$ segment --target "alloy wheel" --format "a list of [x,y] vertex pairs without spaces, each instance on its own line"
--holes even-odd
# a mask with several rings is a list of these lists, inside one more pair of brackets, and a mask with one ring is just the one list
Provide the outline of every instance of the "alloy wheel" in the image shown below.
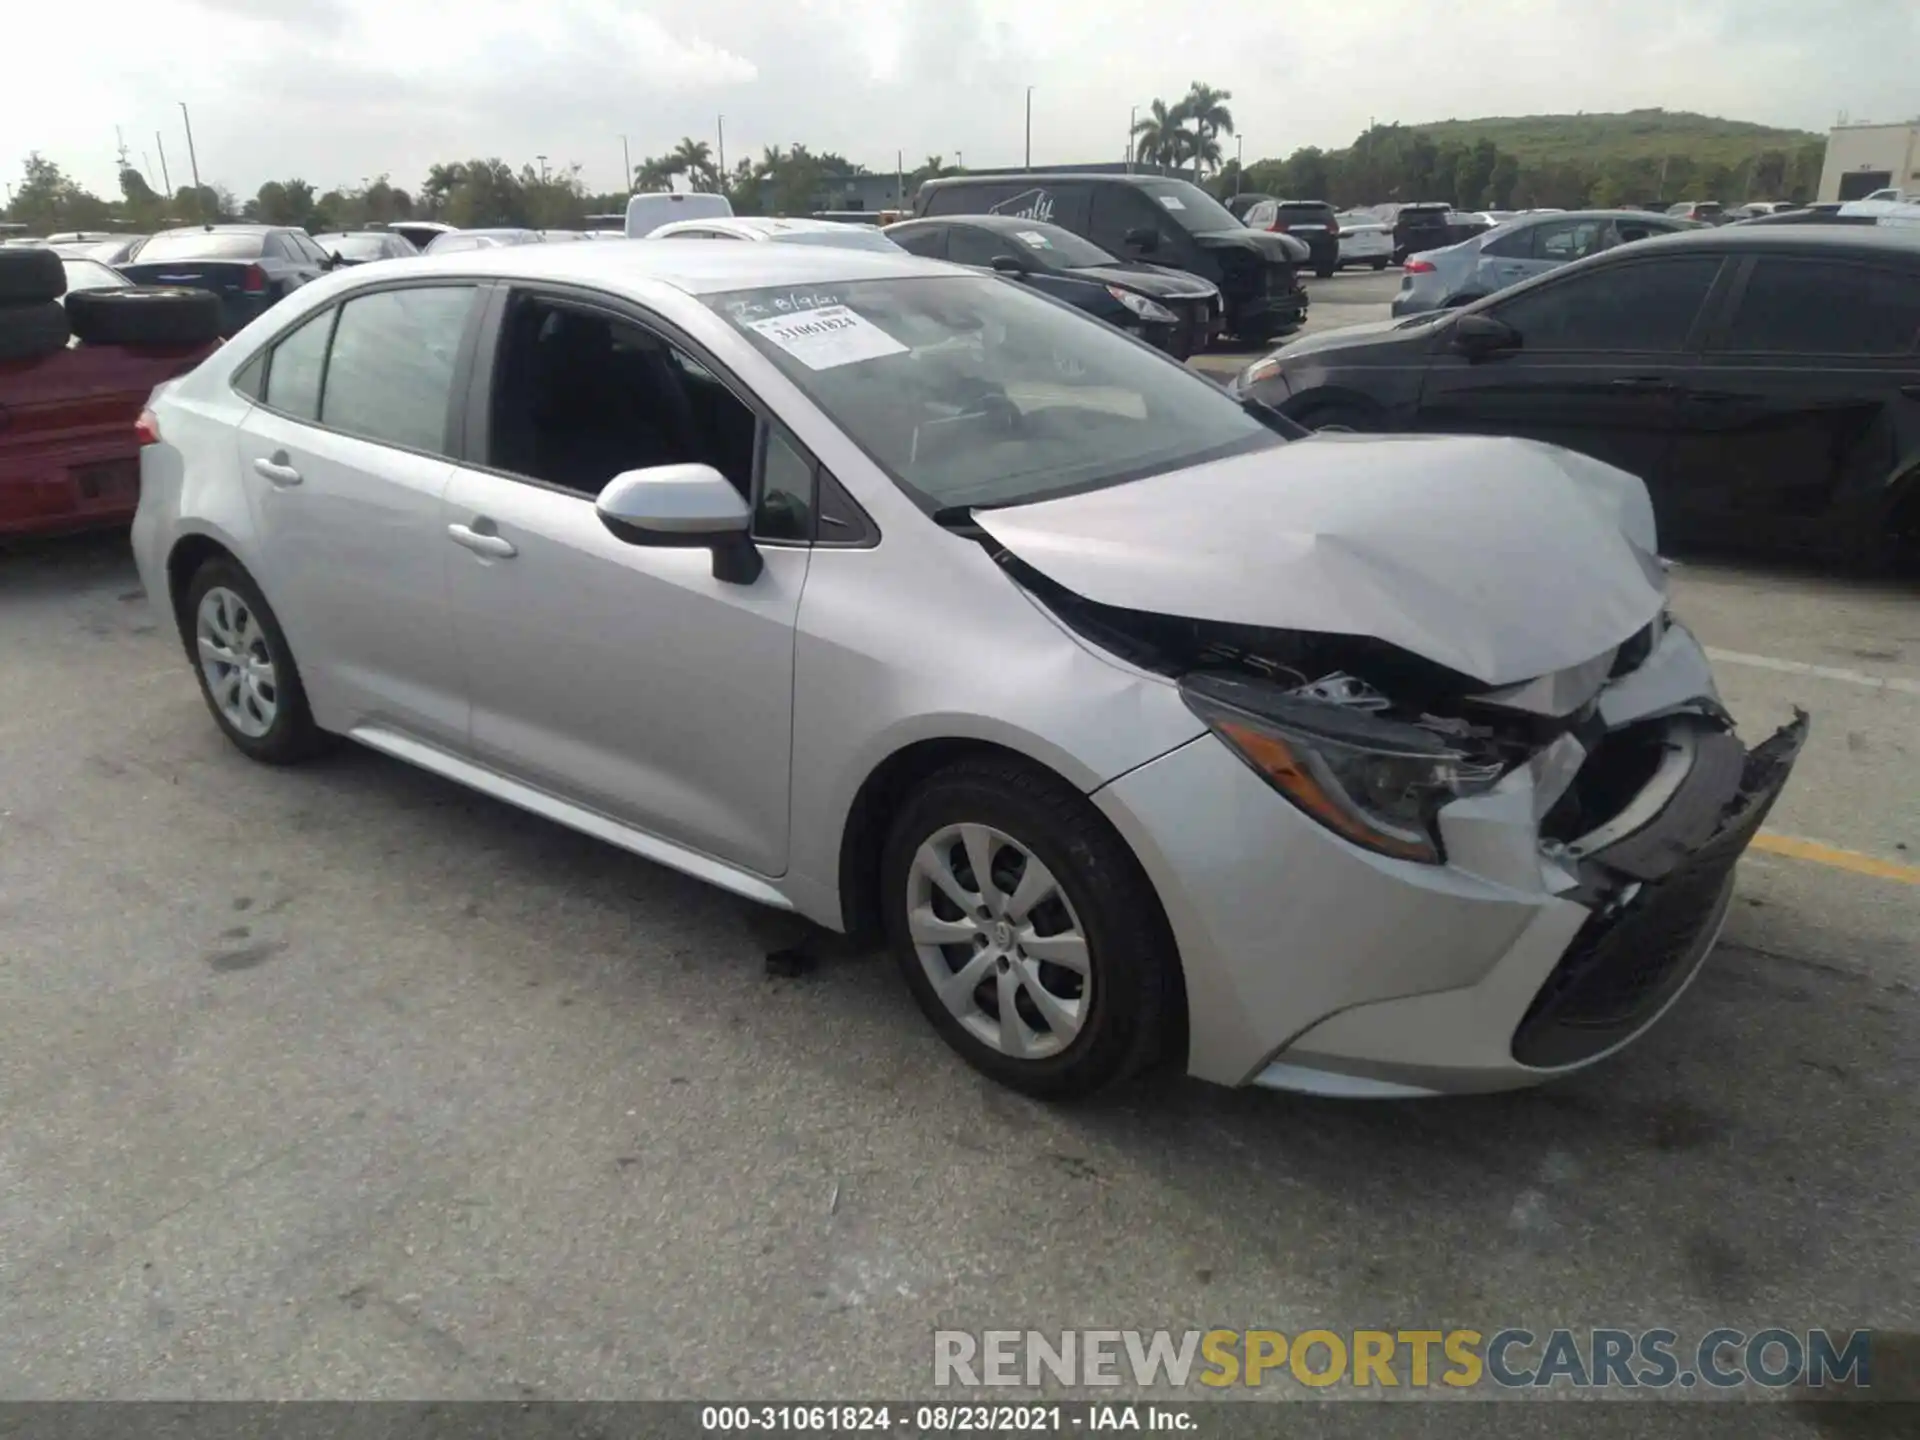
[[196,650],[209,691],[222,717],[241,735],[257,740],[270,730],[277,715],[279,692],[274,661],[265,632],[246,598],[223,586],[214,586],[201,598],[196,617]]
[[1084,931],[1063,888],[1036,855],[1018,840],[991,826],[963,823],[942,829],[921,844],[907,872],[907,927],[918,958],[942,1004],[981,1042],[1016,1060],[1042,1060],[1059,1054],[1071,1045],[1089,1017],[1094,981]]

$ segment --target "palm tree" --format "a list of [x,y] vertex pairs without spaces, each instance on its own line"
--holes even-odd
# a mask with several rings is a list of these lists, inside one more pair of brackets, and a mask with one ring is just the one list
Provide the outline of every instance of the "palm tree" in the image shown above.
[[717,181],[711,148],[706,142],[685,137],[666,158],[676,166],[676,172],[687,175],[691,188],[697,191],[714,189]]
[[635,189],[643,194],[671,190],[673,177],[682,172],[672,156],[648,157],[636,168],[634,180]]
[[1187,146],[1187,157],[1195,160],[1195,180],[1200,179],[1204,164],[1219,165],[1221,152],[1217,142],[1220,135],[1234,133],[1233,116],[1226,104],[1232,97],[1231,93],[1197,81],[1191,84],[1189,91],[1176,108],[1183,119],[1192,121],[1195,131],[1195,141]]
[[1184,119],[1177,106],[1171,109],[1157,97],[1151,104],[1148,116],[1136,121],[1133,127],[1136,160],[1140,163],[1158,165],[1164,170],[1169,164],[1178,164],[1184,148]]

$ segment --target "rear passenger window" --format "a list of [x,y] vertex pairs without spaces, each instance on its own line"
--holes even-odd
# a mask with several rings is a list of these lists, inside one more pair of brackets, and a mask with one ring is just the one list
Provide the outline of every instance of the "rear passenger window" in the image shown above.
[[1724,349],[1734,352],[1893,356],[1911,353],[1920,334],[1920,278],[1863,266],[1782,257],[1760,259],[1754,267],[1729,330]]
[[928,258],[940,259],[945,257],[947,230],[945,226],[927,225],[898,233],[890,233],[889,237],[910,253]]
[[300,326],[274,347],[269,362],[264,403],[270,408],[297,419],[313,421],[318,417],[320,390],[328,343],[336,311],[327,309]]
[[378,441],[433,453],[444,453],[448,411],[461,344],[476,292],[470,287],[433,287],[379,292],[352,299],[342,308],[328,367],[321,420],[327,426]]

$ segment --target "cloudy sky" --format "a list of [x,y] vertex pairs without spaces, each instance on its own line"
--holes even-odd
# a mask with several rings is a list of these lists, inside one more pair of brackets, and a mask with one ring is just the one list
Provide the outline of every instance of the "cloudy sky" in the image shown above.
[[178,101],[190,104],[202,177],[247,196],[265,179],[299,176],[325,188],[385,172],[411,189],[433,161],[481,155],[580,163],[590,188],[617,186],[624,132],[636,163],[688,133],[711,141],[723,113],[728,159],[800,140],[880,168],[938,153],[974,166],[1020,162],[1026,86],[1032,85],[1034,162],[1120,158],[1131,105],[1177,96],[1195,78],[1229,89],[1249,160],[1306,145],[1342,146],[1369,122],[1661,106],[1824,131],[1838,115],[1896,120],[1920,111],[1920,3],[1909,0],[1219,0],[1187,5],[1139,0],[199,0],[93,0],[83,6],[24,0],[8,13],[10,63],[0,102],[0,166],[17,184],[19,160],[36,148],[95,190],[114,190],[115,125],[122,127],[134,161],[159,179],[158,129],[176,187],[188,162]]

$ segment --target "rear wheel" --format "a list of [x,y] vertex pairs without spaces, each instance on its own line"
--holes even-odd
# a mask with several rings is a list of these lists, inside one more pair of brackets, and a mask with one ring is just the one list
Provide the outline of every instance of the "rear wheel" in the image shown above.
[[1003,1084],[1042,1098],[1078,1097],[1119,1082],[1157,1059],[1177,1005],[1171,942],[1149,883],[1129,850],[1084,797],[1053,775],[1012,758],[985,756],[959,762],[933,775],[913,794],[892,824],[883,854],[882,879],[890,944],[918,1004],[947,1042],[978,1070]]
[[293,764],[324,749],[329,739],[315,724],[294,659],[275,615],[249,575],[232,559],[216,558],[203,563],[189,584],[181,617],[183,637],[210,711],[227,739],[248,757],[269,764]]
[[1322,279],[1332,278],[1338,269],[1338,265],[1320,265],[1315,267],[1315,276]]
[[1378,259],[1371,262],[1371,268],[1377,272],[1385,270],[1390,263],[1388,259]]

